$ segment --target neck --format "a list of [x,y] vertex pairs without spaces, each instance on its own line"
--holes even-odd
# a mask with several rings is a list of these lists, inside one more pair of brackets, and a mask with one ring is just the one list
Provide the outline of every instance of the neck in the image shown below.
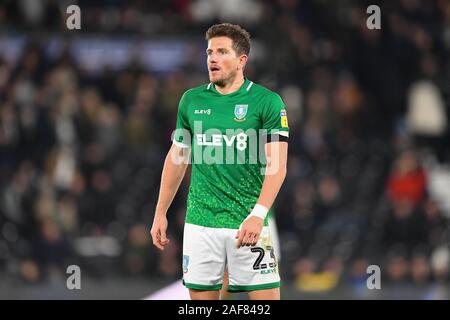
[[216,90],[220,93],[223,94],[229,94],[234,92],[240,89],[244,82],[244,76],[241,72],[241,74],[236,75],[236,77],[227,83],[226,82],[224,86],[221,86],[215,85]]

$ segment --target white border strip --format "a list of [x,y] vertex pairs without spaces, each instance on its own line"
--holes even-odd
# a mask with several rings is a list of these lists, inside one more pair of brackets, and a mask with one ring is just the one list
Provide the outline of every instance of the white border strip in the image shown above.
[[285,137],[289,137],[289,132],[285,131],[277,131],[279,132],[275,132],[274,134],[278,134]]
[[249,91],[253,84],[253,83],[251,80],[250,83],[246,89],[246,91]]

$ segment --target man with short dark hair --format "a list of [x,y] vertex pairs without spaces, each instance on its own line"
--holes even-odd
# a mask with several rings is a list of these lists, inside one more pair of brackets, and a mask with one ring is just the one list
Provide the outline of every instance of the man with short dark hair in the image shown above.
[[184,176],[188,162],[192,160],[192,171],[183,242],[183,283],[188,288],[192,299],[219,299],[219,291],[222,287],[224,270],[229,269],[229,292],[247,291],[251,299],[280,299],[280,277],[268,225],[268,219],[274,201],[286,176],[288,125],[285,106],[279,95],[243,77],[250,50],[250,34],[238,25],[225,23],[212,26],[206,33],[208,44],[206,52],[210,83],[186,91],[180,100],[177,119],[177,129],[173,136],[173,144],[166,158],[162,175],[160,192],[151,233],[154,245],[162,250],[169,242],[166,236],[167,224],[166,213]]

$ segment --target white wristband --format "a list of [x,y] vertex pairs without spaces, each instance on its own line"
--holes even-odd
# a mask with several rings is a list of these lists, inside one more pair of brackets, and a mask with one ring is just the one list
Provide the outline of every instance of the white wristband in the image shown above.
[[256,204],[251,212],[247,218],[251,217],[252,216],[256,216],[263,219],[263,221],[266,217],[269,209],[268,210],[265,206],[258,204]]

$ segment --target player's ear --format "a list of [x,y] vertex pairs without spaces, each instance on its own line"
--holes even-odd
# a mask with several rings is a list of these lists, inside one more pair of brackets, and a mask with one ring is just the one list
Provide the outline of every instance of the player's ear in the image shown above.
[[238,68],[239,70],[243,70],[244,69],[246,64],[248,60],[248,56],[244,54],[240,56],[239,61]]

